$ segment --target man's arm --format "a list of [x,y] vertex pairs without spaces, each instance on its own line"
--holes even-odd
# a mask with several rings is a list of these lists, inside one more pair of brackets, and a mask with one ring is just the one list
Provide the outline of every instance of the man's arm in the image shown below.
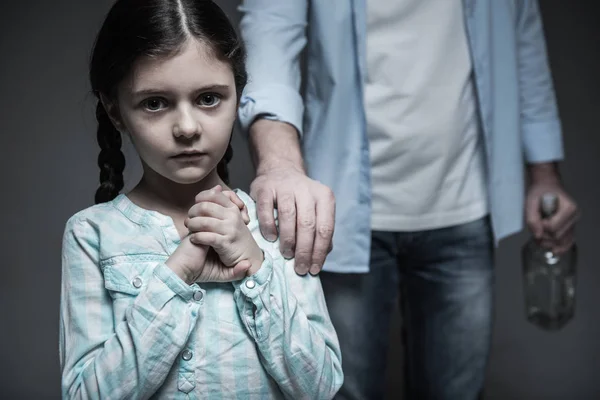
[[[527,164],[529,185],[526,203],[526,216],[528,225],[533,233],[545,246],[553,248],[557,252],[564,252],[572,245],[574,238],[574,225],[578,215],[577,205],[565,191],[562,186],[557,162],[563,159],[563,150],[561,126],[557,108],[551,72],[549,67],[542,23],[537,0],[521,0],[517,24],[518,56],[522,136],[525,160]],[[549,221],[542,221],[539,209],[541,196],[549,191],[559,196],[559,207],[557,212]]]
[[247,49],[247,59],[246,64],[249,75],[249,79],[241,100],[239,118],[242,126],[246,132],[252,123],[258,118],[264,117],[289,123],[301,134],[304,105],[299,91],[301,82],[300,57],[306,43],[306,33],[308,0],[289,0],[283,1],[261,0],[244,0],[239,8],[241,12],[240,31]]
[[283,1],[261,0],[245,0],[240,8],[243,14],[240,26],[248,51],[249,83],[242,98],[239,115],[242,126],[249,134],[250,144],[257,175],[250,188],[250,194],[257,203],[259,221],[262,234],[269,240],[275,240],[278,231],[274,217],[274,208],[278,209],[280,248],[285,257],[296,257],[295,267],[297,274],[319,273],[331,247],[335,210],[333,194],[330,189],[306,176],[300,144],[304,108],[300,92],[300,55],[306,43],[307,0]]
[[306,174],[297,130],[291,125],[285,122],[266,119],[257,119],[250,127],[249,136],[252,154],[252,158],[256,166],[258,175],[261,175],[279,167],[283,166],[297,170],[299,173]]

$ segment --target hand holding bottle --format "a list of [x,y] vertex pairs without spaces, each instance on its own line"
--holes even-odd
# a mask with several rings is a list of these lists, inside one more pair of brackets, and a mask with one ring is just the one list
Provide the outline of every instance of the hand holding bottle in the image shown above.
[[[532,238],[523,246],[522,253],[524,293],[527,320],[545,330],[556,330],[562,328],[573,318],[575,310],[577,247],[573,242],[560,253],[555,253],[549,240],[543,238],[539,240]],[[543,225],[553,218],[559,208],[559,198],[555,193],[549,192],[541,195],[538,207]]]
[[[528,189],[525,207],[525,212],[527,224],[535,239],[541,247],[549,249],[556,254],[563,254],[573,246],[575,238],[575,224],[580,214],[577,205],[571,196],[564,190],[557,172],[557,167],[551,164],[541,164],[529,167],[531,184]],[[553,193],[557,198],[557,207],[553,215],[544,219],[540,207],[543,195]]]

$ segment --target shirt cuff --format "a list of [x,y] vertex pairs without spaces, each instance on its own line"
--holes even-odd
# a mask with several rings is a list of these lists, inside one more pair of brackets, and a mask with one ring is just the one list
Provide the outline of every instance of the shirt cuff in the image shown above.
[[275,120],[288,123],[295,127],[301,137],[302,135],[302,125],[304,109],[304,104],[301,95],[294,89],[281,85],[269,85],[257,90],[248,91],[242,95],[238,112],[239,119],[243,132],[247,133],[250,126],[258,117],[263,116],[268,119]]
[[268,252],[264,251],[264,260],[260,268],[256,273],[241,280],[232,282],[233,285],[236,290],[240,290],[243,295],[250,299],[253,299],[258,296],[266,285],[271,279],[273,267],[273,260]]
[[548,121],[523,123],[522,132],[525,161],[528,163],[539,163],[563,160],[564,154],[562,139],[561,125],[559,120],[552,120]]
[[200,288],[197,283],[189,285],[182,280],[165,264],[158,264],[154,270],[154,276],[157,278],[173,292],[184,300],[189,301],[201,302],[206,292]]

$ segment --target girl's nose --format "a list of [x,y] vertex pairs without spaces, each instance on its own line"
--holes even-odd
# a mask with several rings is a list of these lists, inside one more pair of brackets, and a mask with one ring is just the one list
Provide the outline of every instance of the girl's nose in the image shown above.
[[180,112],[179,118],[173,127],[173,135],[177,138],[188,138],[188,139],[200,134],[201,128],[198,122],[193,118],[193,114],[189,111],[184,110]]

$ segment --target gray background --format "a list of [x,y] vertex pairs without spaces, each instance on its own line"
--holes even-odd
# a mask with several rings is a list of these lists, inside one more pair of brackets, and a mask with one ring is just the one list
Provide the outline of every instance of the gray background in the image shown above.
[[[2,266],[0,272],[0,399],[59,398],[58,325],[61,239],[65,221],[75,212],[92,204],[97,182],[94,106],[88,93],[87,60],[93,39],[111,0],[11,1],[11,8],[3,7],[0,18],[0,131],[1,215],[4,228],[1,232]],[[559,333],[545,333],[524,322],[519,254],[527,234],[517,235],[503,242],[497,253],[497,303],[493,347],[487,384],[487,399],[600,399],[600,319],[598,315],[598,284],[600,276],[595,255],[600,217],[600,136],[597,122],[600,111],[600,30],[592,1],[541,0],[551,61],[565,133],[567,159],[563,166],[564,181],[583,209],[583,218],[579,225],[580,262],[576,319]],[[234,140],[235,155],[231,167],[234,185],[247,189],[253,173],[244,140],[237,134]],[[401,361],[397,318],[391,337],[394,344],[388,371],[390,398],[399,398]],[[129,185],[135,182],[140,169],[130,148],[127,153],[132,163],[126,175]],[[231,18],[237,21],[236,0],[220,0]]]

